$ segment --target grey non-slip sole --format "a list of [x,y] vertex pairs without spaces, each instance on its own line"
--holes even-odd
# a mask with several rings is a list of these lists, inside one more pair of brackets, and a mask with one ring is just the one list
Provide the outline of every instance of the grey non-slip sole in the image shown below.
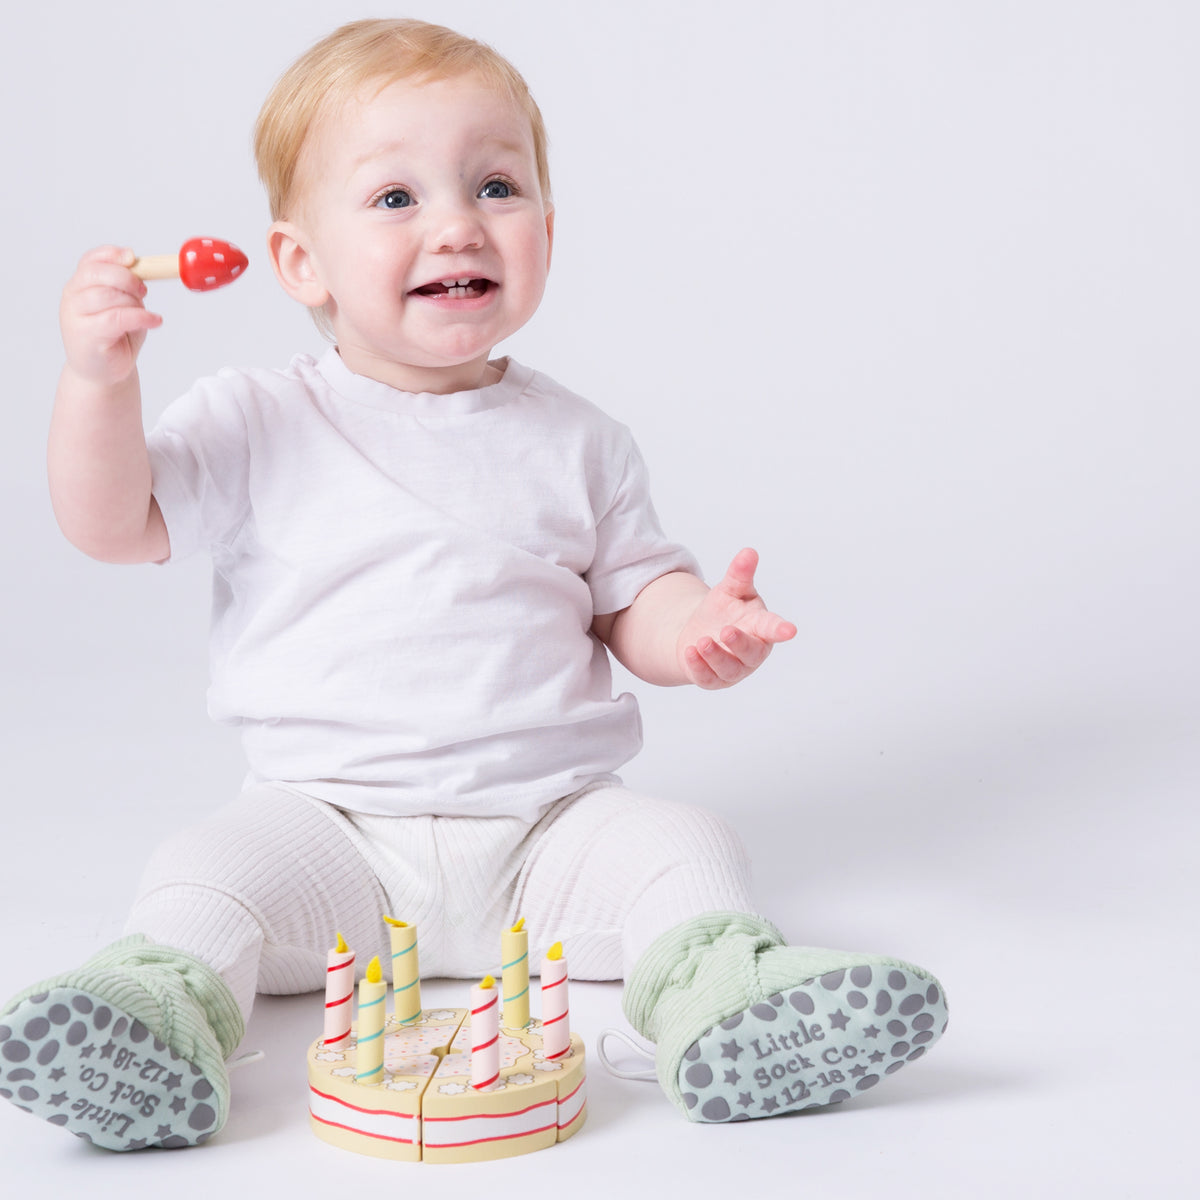
[[213,1087],[197,1066],[186,1061],[152,1034],[148,1028],[96,996],[75,988],[59,987],[28,998],[0,1020],[0,1095],[23,1109],[100,1146],[118,1151],[151,1147],[178,1148],[200,1144],[217,1131],[218,1119]]
[[944,1030],[948,1019],[945,999],[937,983],[897,966],[861,965],[808,980],[734,1015],[707,1031],[685,1053],[678,1079],[691,1120],[716,1123],[752,1119],[842,1102],[864,1092],[924,1054]]

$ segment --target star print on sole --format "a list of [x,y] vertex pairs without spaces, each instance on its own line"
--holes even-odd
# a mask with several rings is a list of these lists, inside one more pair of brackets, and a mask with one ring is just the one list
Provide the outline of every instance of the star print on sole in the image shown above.
[[224,1059],[242,1037],[242,1017],[222,980],[205,965],[184,954],[133,937],[108,948],[77,971],[42,984],[14,999],[0,1017],[0,1094],[16,1106],[107,1149],[179,1148],[201,1144],[222,1127],[228,1113],[229,1087]]
[[708,1122],[736,1121],[838,1103],[860,1094],[924,1055],[946,1026],[946,1006],[938,984],[899,967],[860,965],[830,972],[747,1008],[714,1026],[685,1051],[678,1081],[684,1103],[694,1120]]
[[633,1027],[656,1044],[656,1074],[664,1091],[691,1121],[715,1123],[745,1120],[838,1103],[861,1094],[923,1055],[946,1028],[947,1012],[942,986],[921,968],[893,959],[841,951],[787,946],[778,931],[760,918],[734,913],[713,913],[690,921],[659,937],[638,962],[625,989],[624,1008]]

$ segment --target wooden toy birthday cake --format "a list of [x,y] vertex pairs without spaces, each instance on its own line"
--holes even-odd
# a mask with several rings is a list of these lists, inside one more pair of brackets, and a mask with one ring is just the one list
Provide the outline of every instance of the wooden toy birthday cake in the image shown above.
[[391,928],[395,1010],[386,1014],[387,986],[376,958],[358,987],[358,1021],[350,1022],[356,959],[341,937],[329,956],[325,1034],[308,1049],[308,1071],[311,1125],[317,1136],[336,1146],[364,1154],[407,1161],[448,1162],[480,1161],[529,1153],[568,1139],[582,1127],[586,1116],[586,1067],[583,1041],[569,1030],[566,962],[559,943],[542,960],[542,1020],[530,1019],[527,934],[522,922],[502,934],[502,997],[491,975],[471,990],[470,1009],[421,1009],[415,926],[385,918]]

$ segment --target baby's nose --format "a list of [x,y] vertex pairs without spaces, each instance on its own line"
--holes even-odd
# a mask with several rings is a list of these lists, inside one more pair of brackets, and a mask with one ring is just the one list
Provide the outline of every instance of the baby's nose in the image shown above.
[[440,252],[454,252],[482,247],[484,238],[482,224],[477,214],[468,205],[458,204],[441,205],[431,216],[430,227],[430,240],[433,248]]

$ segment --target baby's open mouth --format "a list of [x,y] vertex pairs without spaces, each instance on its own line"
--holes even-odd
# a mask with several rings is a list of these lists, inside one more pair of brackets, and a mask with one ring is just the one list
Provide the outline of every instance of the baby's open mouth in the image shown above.
[[450,279],[425,285],[414,290],[414,294],[433,297],[464,298],[473,298],[483,295],[493,284],[485,278],[461,278],[459,279]]

